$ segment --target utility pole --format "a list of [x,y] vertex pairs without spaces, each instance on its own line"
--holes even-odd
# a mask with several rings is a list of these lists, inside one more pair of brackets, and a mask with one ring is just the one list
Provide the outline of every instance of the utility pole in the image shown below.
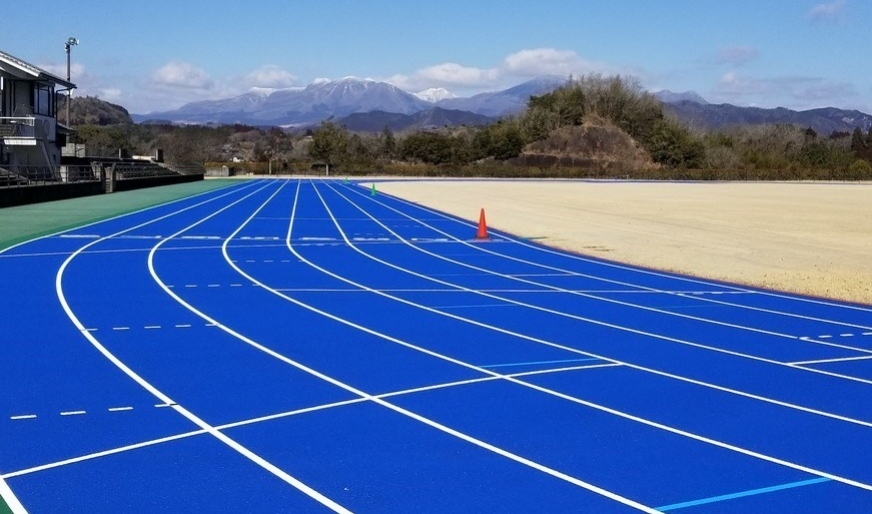
[[[69,37],[65,44],[67,64],[67,75],[66,77],[68,83],[71,79],[71,47],[79,44],[79,40],[73,37]],[[72,87],[67,90],[68,94],[68,99],[66,105],[66,125],[70,127],[70,110]]]

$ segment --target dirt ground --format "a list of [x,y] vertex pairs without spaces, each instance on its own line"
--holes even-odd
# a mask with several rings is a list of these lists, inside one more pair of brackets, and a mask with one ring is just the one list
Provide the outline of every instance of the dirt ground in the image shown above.
[[489,226],[524,237],[537,237],[541,243],[611,260],[697,276],[872,305],[872,183],[697,183],[550,181],[433,180],[376,183],[379,190],[477,222],[481,207],[485,209]]

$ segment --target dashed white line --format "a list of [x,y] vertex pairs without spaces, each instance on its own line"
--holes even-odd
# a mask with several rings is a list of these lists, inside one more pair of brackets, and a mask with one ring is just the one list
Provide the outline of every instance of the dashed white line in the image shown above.
[[242,284],[234,283],[236,284],[230,284],[230,287],[242,287]]
[[11,421],[12,420],[20,420],[33,419],[37,418],[37,416],[32,414],[27,414],[29,415],[20,415],[10,416]]
[[82,415],[86,414],[86,411],[82,410],[78,411],[69,411],[61,412],[60,415],[63,416],[73,416]]
[[108,411],[111,412],[116,412],[129,411],[133,410],[133,407],[129,406],[124,406],[126,407],[119,407],[109,408]]
[[161,329],[161,326],[157,325],[148,325],[150,326],[145,326],[144,329],[148,330],[152,330]]
[[189,284],[184,286],[186,287],[184,288],[195,288],[198,286],[195,284]]
[[191,328],[192,325],[190,324],[177,324],[176,323],[175,328]]
[[120,327],[113,327],[113,330],[116,331],[125,331],[130,330],[130,327],[122,326],[118,326]]
[[210,284],[206,287],[212,288],[216,288],[220,287],[220,284]]

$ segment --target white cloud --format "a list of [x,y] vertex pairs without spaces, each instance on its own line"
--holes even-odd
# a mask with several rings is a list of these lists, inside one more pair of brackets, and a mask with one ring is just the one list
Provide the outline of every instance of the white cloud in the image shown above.
[[483,69],[471,67],[466,67],[456,63],[444,63],[420,70],[416,75],[422,79],[432,81],[436,83],[452,84],[464,86],[477,86],[486,85],[494,82],[499,76],[498,71],[493,69]]
[[[72,62],[70,66],[70,80],[75,83],[87,77],[85,66],[82,63]],[[62,64],[39,64],[38,67],[58,77],[66,78],[67,74],[66,63]]]
[[463,66],[457,63],[448,62],[421,69],[410,75],[395,75],[385,80],[402,89],[409,91],[417,91],[435,87],[458,88],[480,88],[490,86],[498,82],[500,74],[497,69],[486,69]]
[[119,103],[124,97],[121,89],[115,88],[98,88],[97,91],[97,96],[101,99],[113,103]]
[[289,72],[275,65],[264,65],[248,74],[245,78],[245,81],[249,87],[272,88],[280,89],[290,87],[296,84],[297,78]]
[[521,50],[507,56],[495,66],[489,68],[471,67],[453,62],[447,62],[420,69],[410,75],[398,74],[384,80],[402,89],[409,91],[419,91],[431,88],[444,88],[469,92],[496,89],[523,80],[542,75],[580,75],[597,72],[614,72],[614,68],[606,65],[585,60],[572,51],[549,48],[538,48]]
[[595,72],[602,72],[607,71],[608,67],[600,64],[593,63],[582,58],[573,51],[569,50],[559,50],[552,48],[539,48],[535,49],[525,49],[509,55],[504,59],[503,68],[506,73],[516,76],[531,77],[546,75],[562,75],[567,76],[571,74],[578,75]]
[[190,64],[179,61],[173,61],[154,71],[151,75],[151,82],[158,86],[170,88],[179,88],[201,90],[211,90],[214,86],[214,82],[204,70],[195,67]]
[[833,2],[817,4],[809,11],[808,16],[813,22],[824,23],[840,22],[844,20],[844,13],[846,6],[846,0],[837,0]]

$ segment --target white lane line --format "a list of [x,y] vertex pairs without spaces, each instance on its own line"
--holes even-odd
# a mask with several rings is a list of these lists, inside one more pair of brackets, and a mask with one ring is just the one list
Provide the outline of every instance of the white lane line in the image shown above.
[[[812,469],[802,465],[695,434],[590,402],[520,380],[508,378],[508,381],[624,418],[749,456],[837,481],[863,489],[872,490],[872,486],[849,478],[832,475],[824,471]],[[783,402],[717,386],[626,363],[620,363],[632,369],[638,369],[687,382],[701,385],[774,404],[793,408],[806,412],[872,427],[870,423]],[[471,365],[394,338],[390,336],[356,324],[350,321],[316,309],[276,292],[290,301],[330,318],[393,342],[467,367],[476,368]],[[570,348],[522,334],[516,333],[471,320],[466,320],[471,324],[484,327],[532,341],[601,359],[605,361],[618,362],[599,355]],[[310,266],[347,283],[361,287],[367,287],[336,274],[307,261]],[[334,223],[341,232],[341,228],[324,200],[315,188],[325,209],[334,218]],[[299,256],[290,243],[290,233],[292,222],[286,245],[292,253]],[[438,312],[425,306],[418,306],[423,310]],[[399,302],[416,305],[398,297]],[[479,368],[482,372],[490,374],[490,370]],[[449,314],[444,314],[461,320],[465,319]]]
[[161,329],[161,326],[157,325],[148,325],[150,326],[145,326],[144,329],[148,330],[152,330]]
[[230,287],[242,287],[242,284],[236,283],[232,284],[230,284]]
[[5,502],[12,514],[27,514],[27,510],[25,509],[4,479],[0,476],[0,497]]
[[[349,510],[301,481],[249,449],[186,409],[178,405],[173,405],[172,408],[217,439],[278,478],[335,512],[349,513]],[[149,252],[147,262],[150,275],[166,292],[178,302],[187,306],[180,297],[165,287],[164,283],[158,278],[154,266],[154,257],[159,248],[166,242],[194,227],[212,218],[269,186],[265,186],[250,194],[228,204],[196,222],[156,243]],[[105,356],[134,380],[167,404],[175,403],[161,391],[141,377],[116,357],[91,336],[91,341]],[[57,285],[59,297],[63,298],[60,280],[63,270],[73,255],[63,265],[58,274]],[[68,315],[76,324],[80,324],[72,311],[68,310]],[[198,315],[213,325],[218,325],[215,321],[204,315]],[[286,182],[269,197],[274,197],[286,184]],[[69,309],[66,300],[62,300],[65,310]],[[227,242],[232,236],[222,244],[222,249],[226,248]]]
[[186,288],[196,288],[199,287],[195,284],[189,284],[184,286]]
[[171,407],[176,405],[178,404],[172,403],[160,403],[153,406],[156,408],[164,408]]
[[220,287],[220,284],[208,284],[207,287],[210,288],[216,288]]
[[[220,329],[251,346],[292,366],[356,395],[374,402],[381,406],[433,428],[531,468],[644,512],[657,513],[654,509],[579,479],[485,442],[379,398],[293,360],[223,325],[219,325]],[[228,244],[277,193],[259,208],[232,234],[227,239],[222,246],[222,253],[226,262],[231,262],[227,249]],[[290,301],[307,309],[370,333],[375,333],[367,328],[352,323],[315,308],[289,298]],[[170,291],[166,292],[192,312],[204,319],[215,322],[212,318],[197,309]],[[290,236],[299,196],[300,186],[299,181],[293,205],[290,224],[285,244],[290,248]],[[232,268],[239,274],[256,283],[268,291],[278,294],[245,272],[238,266],[231,264]],[[457,363],[479,371],[484,375],[505,376],[495,372],[478,368],[456,361]],[[162,287],[163,283],[154,271],[150,257],[149,268],[155,281]],[[303,257],[294,252],[299,259]],[[389,337],[381,333],[381,337]]]
[[61,417],[62,416],[77,416],[86,414],[86,411],[82,410],[77,410],[79,411],[70,411],[60,412]]
[[852,333],[844,333],[839,335],[841,336],[839,337],[854,337],[854,334]]
[[847,357],[840,358],[824,359],[795,362],[790,364],[800,366],[815,364],[819,364],[832,363],[853,361],[868,360],[872,360],[872,355],[867,355],[863,356]]
[[[130,330],[130,327],[122,326],[118,326],[120,327],[113,327],[112,330],[117,331],[125,331]],[[85,332],[90,332],[86,330],[85,330]]]
[[[123,214],[106,219],[86,224],[71,230],[74,230],[92,226],[114,220],[136,215],[158,207],[170,205],[190,200],[194,198],[211,194],[216,192],[216,190],[205,191],[192,196],[165,202],[157,206],[151,206],[128,213]],[[27,510],[23,506],[6,482],[4,477],[0,477],[0,495],[7,505],[13,514],[26,514]],[[60,231],[21,242],[0,250],[0,257],[6,257],[4,253],[15,248],[40,240],[58,236],[62,237],[71,235],[64,233],[67,231]],[[255,186],[252,185],[245,185],[238,187],[234,185],[222,187],[221,189],[228,189],[232,188],[232,192],[221,194],[212,199],[222,198],[238,190],[244,190]],[[77,251],[77,253],[83,253],[90,244]],[[82,325],[78,328],[85,333],[89,333]],[[207,200],[193,206],[201,205],[212,200]]]
[[[525,307],[542,312],[639,335],[756,361],[856,382],[872,385],[872,380],[865,379],[814,368],[795,366],[785,362],[717,347],[620,325],[523,302],[476,290],[408,269],[376,257],[367,253],[349,241],[334,217],[334,224],[352,249],[375,262],[419,278],[462,290],[466,292]],[[604,298],[592,297],[602,301],[696,320],[754,332],[797,340],[798,337],[739,325],[689,316]],[[404,243],[428,255],[472,269],[498,276],[506,276],[496,272],[447,258],[419,248],[407,242]],[[473,323],[475,321],[459,317],[447,312],[434,309],[397,297],[378,292],[363,285],[368,290],[400,302]],[[374,221],[389,230],[386,226],[347,197],[334,189],[329,188]],[[872,350],[844,346],[845,349],[872,354]],[[316,186],[315,190],[328,212],[330,211]],[[349,283],[354,283],[335,274],[339,279]],[[550,288],[554,286],[542,285]]]
[[[755,291],[732,285],[717,284],[701,279],[637,268],[627,265],[606,262],[555,250],[539,245],[531,244],[523,240],[501,235],[504,240],[527,248],[596,266],[623,270],[639,275],[647,275],[711,287],[724,287],[736,293],[756,294],[803,303],[809,303],[850,310],[872,313],[872,308],[852,305],[823,300],[795,296],[769,291]],[[576,276],[609,283],[654,291],[659,290],[638,284],[614,280],[538,263],[490,251],[480,245],[471,245],[480,251],[499,256],[503,258],[529,264],[540,268],[569,273]],[[694,299],[701,301],[784,316],[864,329],[872,328],[831,320],[740,304],[734,304],[718,300],[699,297]],[[448,220],[473,229],[478,225],[463,220],[451,217],[429,208],[398,198],[392,198],[395,201],[436,216],[436,220],[443,221]],[[379,204],[413,220],[419,220],[377,200],[372,200]],[[369,198],[354,189],[354,193],[363,198]]]
[[[345,513],[349,511],[340,505],[310,488],[285,472],[219,431],[186,409],[177,405],[162,392],[149,383],[110,352],[91,333],[83,332],[83,336],[106,358],[133,380],[167,405],[211,435],[261,467],[334,511]],[[63,291],[63,274],[74,258],[91,246],[102,240],[100,239],[87,244],[68,257],[61,265],[56,275],[55,286],[57,296],[65,313],[75,326],[81,331],[84,327],[69,305]],[[200,205],[196,204],[150,220],[134,227],[123,230],[113,235],[120,235],[135,229],[181,213]],[[209,217],[214,216],[269,186],[265,186],[213,212]],[[149,253],[149,269],[153,274],[153,256],[157,248],[170,238],[158,242]],[[205,204],[228,195],[229,193],[200,203]]]
[[177,324],[176,323],[175,328],[190,328],[193,326],[190,324]]
[[25,415],[18,415],[10,416],[11,421],[12,420],[21,420],[36,419],[37,415],[32,414],[29,414]]
[[207,430],[198,430],[193,431],[135,444],[94,453],[83,456],[71,458],[4,474],[0,479],[7,479],[56,468],[98,458],[112,455],[141,448],[178,440],[198,435],[206,434]]
[[124,407],[120,407],[108,408],[109,413],[110,412],[117,412],[130,411],[134,410],[134,408],[130,406],[126,406]]
[[[89,460],[177,440],[206,434],[206,430],[196,430],[171,436],[164,437],[63,460],[45,464],[0,475],[0,478],[11,478]],[[222,431],[249,425],[257,424],[298,415],[367,402],[366,398],[357,397],[352,399],[313,406],[229,423],[214,427]],[[438,384],[379,394],[378,398],[386,398],[461,386],[487,382],[500,379],[488,376],[474,379]],[[605,367],[618,366],[614,364],[601,364],[599,365],[578,366],[518,373],[509,376],[518,377],[584,370]]]

